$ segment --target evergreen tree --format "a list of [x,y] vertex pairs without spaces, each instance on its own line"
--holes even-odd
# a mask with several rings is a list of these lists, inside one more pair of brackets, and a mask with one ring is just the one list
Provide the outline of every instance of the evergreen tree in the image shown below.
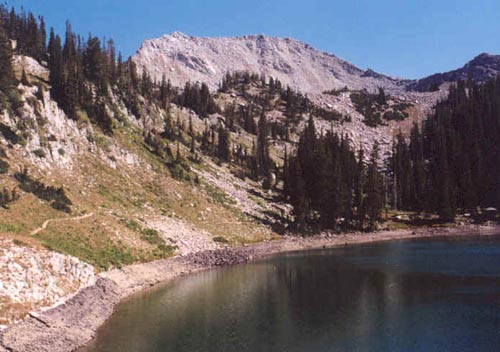
[[416,122],[411,130],[410,147],[411,160],[413,167],[413,186],[414,184],[413,195],[411,201],[413,209],[419,211],[424,210],[426,197],[425,190],[425,186],[426,180],[423,141],[418,124]]
[[378,167],[379,157],[379,148],[377,144],[375,144],[370,158],[370,162],[368,166],[365,188],[366,198],[364,204],[365,211],[368,219],[369,228],[370,230],[374,229],[376,223],[380,218],[382,210],[384,206],[383,189],[382,177]]
[[0,26],[0,90],[5,94],[12,90],[15,85],[15,79],[12,66],[12,50],[10,41],[6,34],[4,29]]
[[[359,168],[362,175],[357,174],[359,166],[348,140],[333,133],[322,134],[318,137],[316,133],[313,119],[311,118],[308,123],[300,138],[296,154],[287,157],[283,174],[284,180],[284,194],[293,206],[296,219],[311,225],[320,224],[324,227],[338,230],[342,227],[352,226],[352,220],[355,216],[364,210],[359,208],[365,197],[364,181],[365,177],[364,167]],[[353,196],[357,193],[357,199]]]
[[306,229],[307,221],[309,210],[309,201],[306,192],[302,169],[299,160],[294,160],[291,164],[291,168],[292,172],[291,176],[292,186],[291,186],[294,191],[292,195],[291,202],[293,206],[293,214],[295,217],[296,224],[298,231],[303,231]]
[[[497,146],[500,135],[500,79],[495,79],[482,85],[477,85],[472,82],[461,82],[451,87],[448,98],[437,105],[434,114],[425,121],[422,132],[416,124],[412,130],[408,147],[404,138],[399,138],[395,146],[393,169],[395,177],[395,187],[398,191],[394,200],[403,202],[405,208],[413,210],[424,210],[438,213],[443,221],[453,221],[458,208],[464,210],[472,210],[479,206],[485,207],[498,206],[500,197],[498,177],[500,173],[500,152]],[[408,197],[403,188],[408,181],[412,186]],[[403,167],[406,160],[410,160],[410,167]]]
[[229,131],[225,128],[221,126],[220,128],[219,126],[218,137],[218,145],[217,154],[220,159],[225,162],[229,162],[231,158],[231,148],[230,135]]
[[267,119],[266,115],[264,111],[262,111],[258,126],[257,145],[255,158],[257,163],[257,175],[267,177],[269,177],[271,172],[271,160],[269,152],[269,146],[268,133],[269,135]]
[[366,173],[366,169],[364,161],[364,151],[361,147],[358,153],[358,158],[356,166],[354,188],[354,201],[353,205],[357,212],[357,222],[358,228],[363,229],[366,215],[365,199],[365,195]]
[[51,27],[50,37],[48,47],[49,63],[49,80],[51,87],[51,95],[56,101],[60,101],[62,97],[63,86],[64,84],[63,80],[62,67],[62,46],[60,37],[55,35],[54,29]]

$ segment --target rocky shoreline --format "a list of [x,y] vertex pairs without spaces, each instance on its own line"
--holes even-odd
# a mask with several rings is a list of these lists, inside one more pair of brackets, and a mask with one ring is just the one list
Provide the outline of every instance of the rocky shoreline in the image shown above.
[[82,290],[66,302],[57,307],[39,314],[32,313],[28,318],[9,327],[0,333],[0,352],[72,352],[84,345],[94,338],[99,327],[113,314],[114,308],[119,302],[135,293],[160,283],[185,275],[217,267],[244,263],[280,253],[319,248],[329,248],[348,245],[415,238],[426,238],[446,236],[492,235],[500,234],[500,226],[465,226],[461,227],[436,229],[421,229],[414,231],[386,231],[374,233],[357,233],[337,235],[323,235],[310,238],[287,237],[281,240],[240,247],[233,247],[216,250],[205,251],[144,264],[139,264],[117,269],[101,274],[95,284]]

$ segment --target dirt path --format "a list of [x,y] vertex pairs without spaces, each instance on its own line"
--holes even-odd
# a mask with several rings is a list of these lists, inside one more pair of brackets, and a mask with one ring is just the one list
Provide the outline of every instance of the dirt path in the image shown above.
[[47,228],[49,224],[55,222],[76,221],[81,220],[92,217],[94,214],[93,212],[91,213],[80,216],[67,218],[59,218],[46,220],[42,225],[42,226],[34,230],[30,233],[30,237],[36,235]]

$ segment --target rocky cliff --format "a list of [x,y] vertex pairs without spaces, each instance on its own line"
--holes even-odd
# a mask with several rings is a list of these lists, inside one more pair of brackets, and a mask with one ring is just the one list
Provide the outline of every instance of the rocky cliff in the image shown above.
[[469,78],[482,83],[500,74],[500,55],[480,54],[460,68],[444,73],[438,73],[416,80],[411,80],[391,77],[374,71],[370,69],[364,70],[331,54],[318,50],[307,44],[290,38],[269,37],[264,35],[256,35],[237,37],[196,37],[177,32],[155,39],[146,40],[133,58],[140,70],[146,69],[159,81],[164,74],[175,85],[181,86],[188,81],[194,82],[198,81],[207,83],[211,89],[216,89],[227,71],[247,71],[271,76],[304,93],[321,93],[327,90],[344,88],[373,91],[381,87],[393,94],[404,94],[409,91],[423,92],[434,90],[446,83],[451,83]]
[[354,90],[364,89],[373,90],[382,87],[390,91],[400,91],[405,89],[408,81],[390,77],[368,70],[364,70],[331,54],[317,50],[309,45],[293,39],[287,38],[270,37],[262,35],[237,37],[219,37],[211,38],[190,36],[177,32],[158,39],[146,40],[133,58],[140,69],[145,68],[159,81],[164,74],[175,85],[182,85],[187,81],[195,82],[199,81],[207,83],[212,89],[216,89],[227,71],[249,71],[277,78],[285,84],[306,93],[320,93],[326,90],[348,88]]

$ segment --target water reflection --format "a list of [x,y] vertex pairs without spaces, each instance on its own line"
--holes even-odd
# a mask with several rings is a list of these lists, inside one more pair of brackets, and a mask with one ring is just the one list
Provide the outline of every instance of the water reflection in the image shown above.
[[393,243],[325,251],[316,251],[292,254],[253,264],[212,271],[180,279],[164,287],[151,291],[120,306],[116,315],[99,333],[97,340],[86,351],[111,352],[218,351],[494,351],[500,344],[500,242],[496,240],[476,240],[467,242],[447,241]]

